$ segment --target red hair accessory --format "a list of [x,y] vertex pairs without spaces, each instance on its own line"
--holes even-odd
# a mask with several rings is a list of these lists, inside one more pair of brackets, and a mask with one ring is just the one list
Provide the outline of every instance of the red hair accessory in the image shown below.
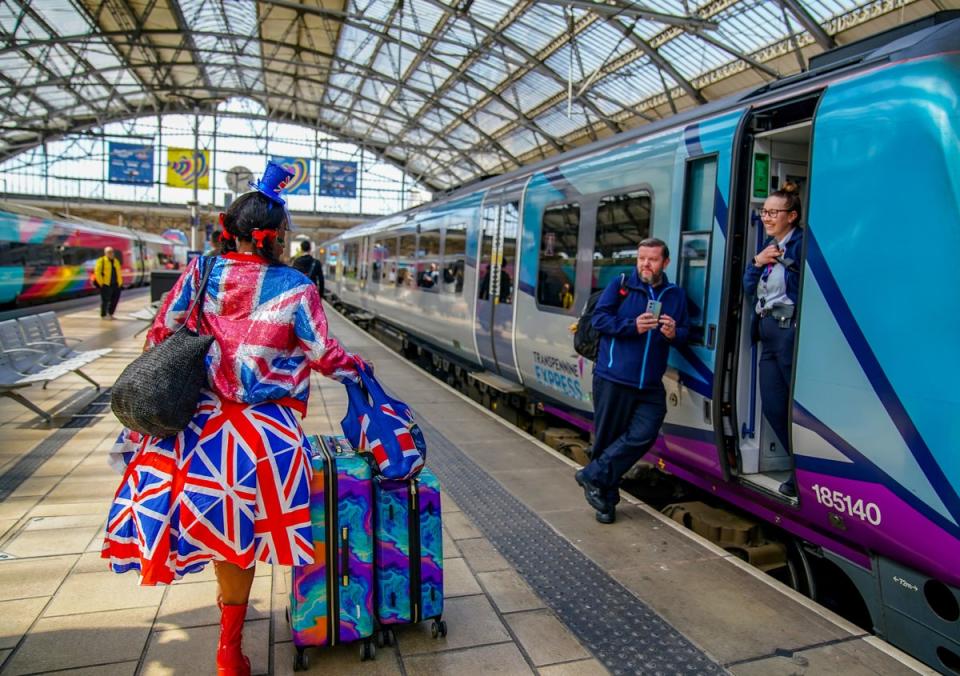
[[263,229],[255,229],[251,231],[251,237],[256,243],[257,247],[262,249],[265,241],[273,237],[276,235],[275,231]]
[[219,214],[219,224],[223,229],[224,227],[225,215],[222,211]]
[[221,232],[221,239],[227,241],[232,241],[236,238],[234,235],[224,228]]

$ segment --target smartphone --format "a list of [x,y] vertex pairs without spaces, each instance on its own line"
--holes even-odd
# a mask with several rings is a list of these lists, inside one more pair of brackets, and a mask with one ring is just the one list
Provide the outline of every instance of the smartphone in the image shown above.
[[646,312],[654,315],[654,317],[659,318],[661,312],[662,304],[660,301],[653,300],[649,300],[646,307]]

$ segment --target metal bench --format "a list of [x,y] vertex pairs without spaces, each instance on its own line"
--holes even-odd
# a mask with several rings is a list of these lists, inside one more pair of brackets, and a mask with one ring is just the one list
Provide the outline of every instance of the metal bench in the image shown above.
[[50,422],[52,416],[25,398],[19,390],[39,382],[45,390],[48,383],[70,373],[74,373],[91,383],[98,391],[101,386],[80,369],[113,350],[107,349],[80,351],[74,350],[69,343],[74,341],[64,336],[53,312],[25,318],[0,322],[0,395],[13,399]]

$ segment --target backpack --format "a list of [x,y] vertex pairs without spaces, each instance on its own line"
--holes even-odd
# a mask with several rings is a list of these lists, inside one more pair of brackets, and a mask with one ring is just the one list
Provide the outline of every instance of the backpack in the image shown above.
[[[575,351],[582,356],[591,361],[596,361],[601,336],[592,324],[592,319],[596,305],[604,290],[592,293],[585,307],[577,322],[573,340]],[[620,274],[618,299],[622,300],[628,293],[625,273]]]

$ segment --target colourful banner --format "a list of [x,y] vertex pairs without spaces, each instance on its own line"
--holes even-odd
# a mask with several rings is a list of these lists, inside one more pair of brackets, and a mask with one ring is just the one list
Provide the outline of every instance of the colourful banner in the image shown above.
[[138,145],[114,142],[109,142],[109,161],[108,182],[113,183],[144,185],[149,185],[153,183],[153,145]]
[[320,162],[318,192],[320,196],[356,198],[357,173],[357,163],[353,162],[324,160]]
[[310,160],[305,158],[289,157],[272,157],[271,159],[293,173],[293,178],[288,181],[283,190],[284,193],[294,195],[310,195]]
[[196,182],[198,189],[209,189],[209,170],[210,162],[209,151],[169,147],[168,151],[167,174],[167,185],[171,187],[184,188],[192,188]]

